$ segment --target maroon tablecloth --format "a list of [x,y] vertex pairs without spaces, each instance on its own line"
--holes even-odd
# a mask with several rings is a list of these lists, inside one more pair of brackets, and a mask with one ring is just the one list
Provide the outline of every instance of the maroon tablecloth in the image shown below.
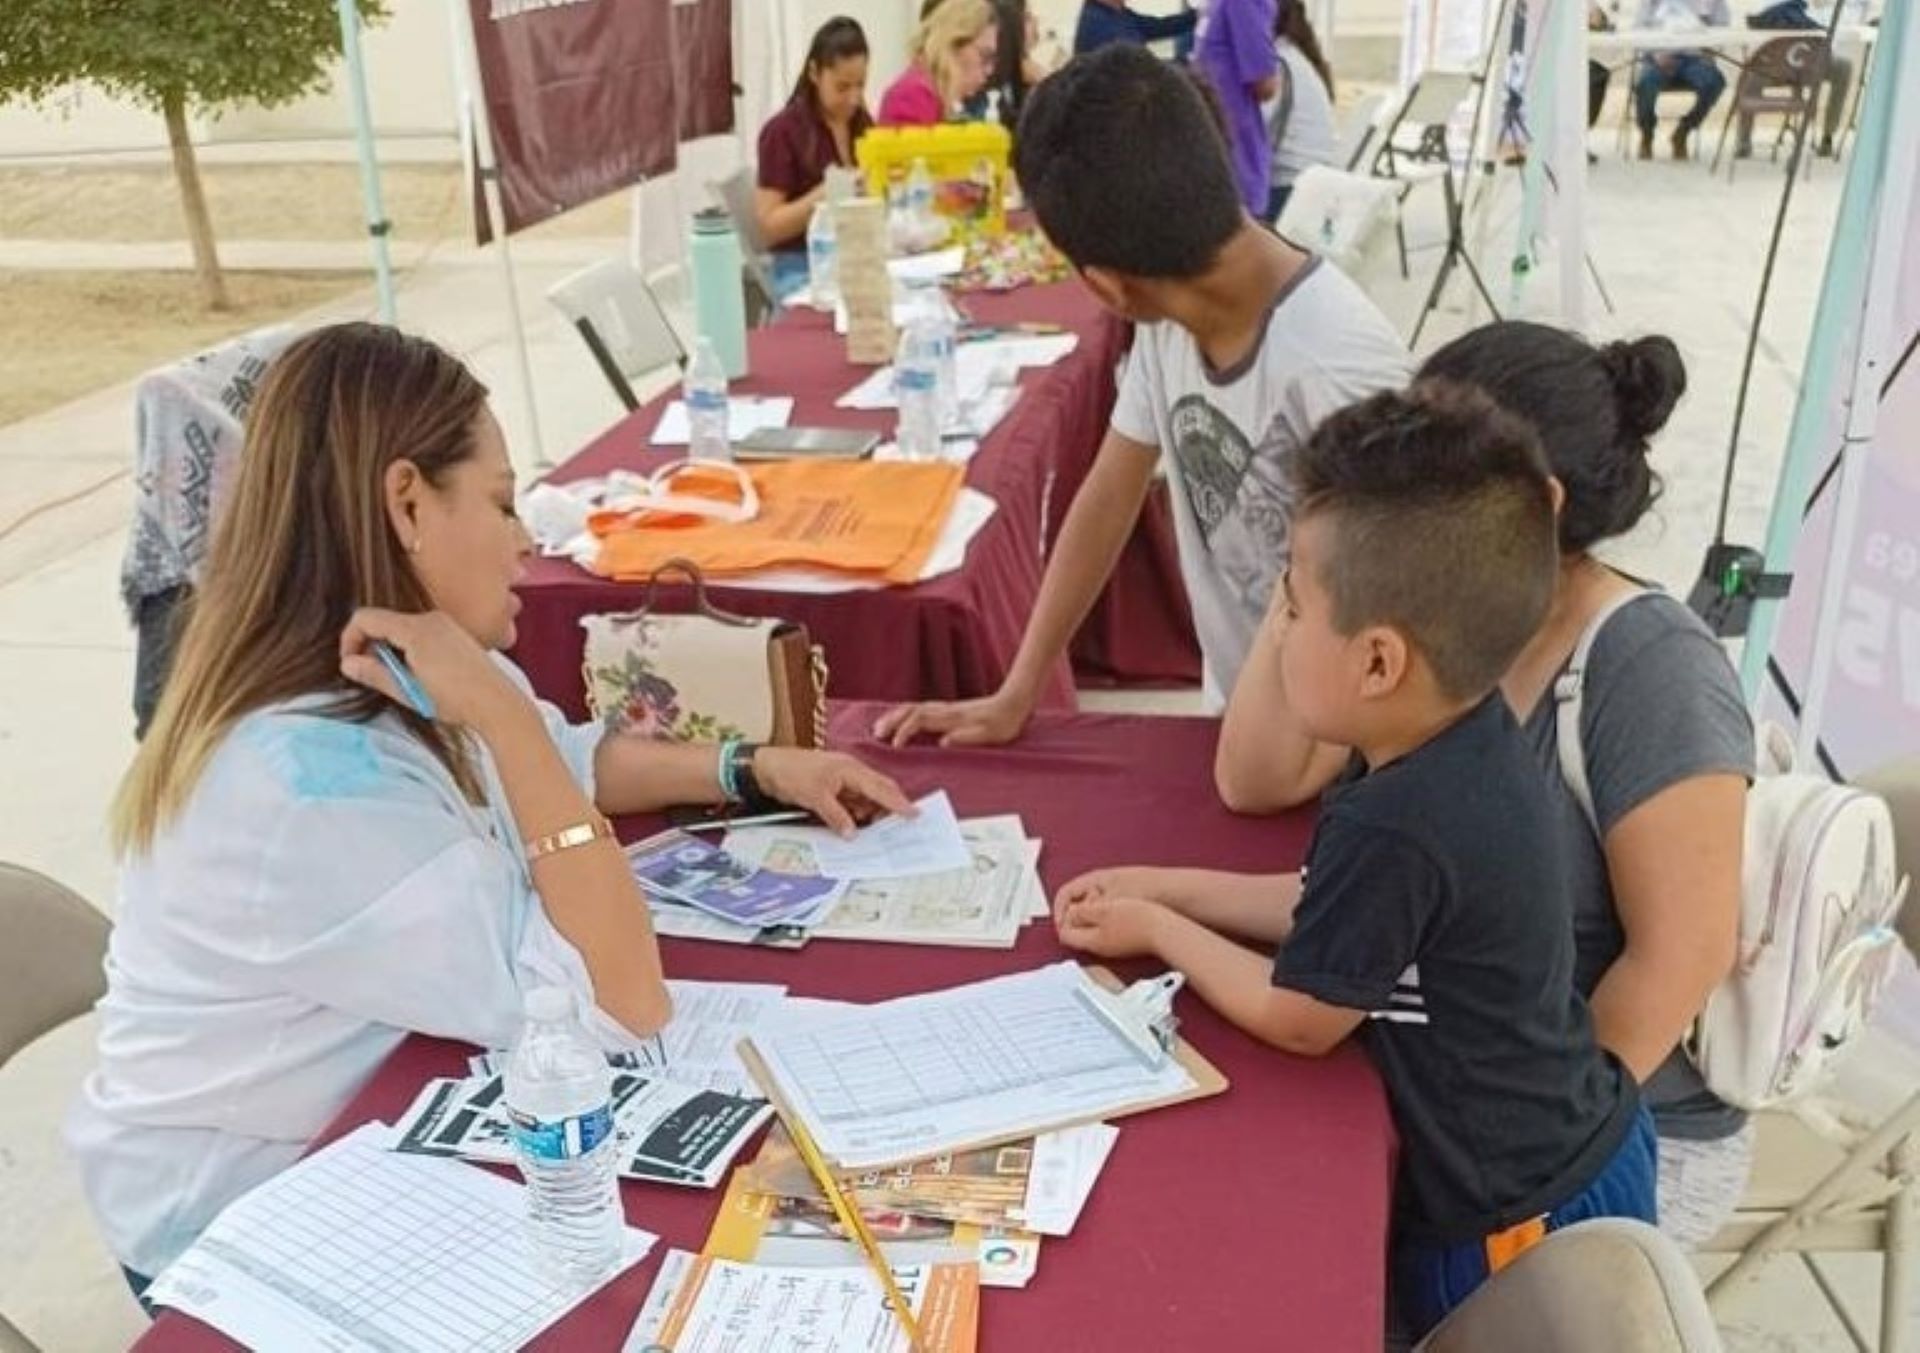
[[[962,569],[917,586],[805,595],[728,585],[719,603],[740,614],[776,616],[805,624],[828,653],[831,695],[851,699],[963,698],[993,692],[1012,662],[1037,594],[1047,548],[1098,451],[1115,399],[1114,372],[1125,343],[1125,327],[1104,314],[1077,282],[963,298],[971,317],[983,325],[1045,320],[1066,325],[1081,337],[1079,348],[1052,368],[1027,374],[1014,409],[981,447],[968,467],[967,482],[994,499],[999,509],[972,543]],[[1196,682],[1199,659],[1164,495],[1156,494],[1103,599],[1074,646],[1074,660],[1095,681]],[[514,656],[539,692],[577,718],[583,716],[581,617],[636,607],[642,588],[599,578],[566,561],[538,559],[519,588],[523,606]],[[750,335],[752,375],[735,386],[743,393],[793,395],[795,424],[868,427],[892,435],[893,413],[840,410],[833,403],[868,373],[848,363],[824,316],[808,311]],[[663,462],[646,443],[671,393],[624,419],[553,472],[560,483]],[[1047,704],[1071,708],[1073,678],[1063,663],[1048,687]],[[660,589],[663,610],[688,610],[689,592],[677,585]]]
[[[984,1294],[980,1347],[987,1353],[1108,1353],[1186,1349],[1357,1353],[1382,1347],[1387,1222],[1394,1139],[1380,1082],[1357,1047],[1320,1060],[1296,1058],[1258,1045],[1186,994],[1178,1001],[1183,1032],[1233,1083],[1225,1095],[1125,1119],[1115,1151],[1073,1236],[1044,1242],[1038,1275],[1028,1289]],[[1299,863],[1309,825],[1305,815],[1263,822],[1232,817],[1216,805],[1210,771],[1216,725],[1210,721],[1042,714],[1024,743],[1005,749],[960,752],[863,750],[917,792],[945,786],[965,816],[1017,811],[1045,845],[1042,868],[1050,888],[1091,867],[1134,861],[1276,871]],[[1035,922],[1012,952],[821,942],[791,954],[671,940],[665,947],[668,971],[679,978],[786,983],[796,994],[870,1002],[1030,967],[1061,956],[1049,925]],[[699,1250],[719,1195],[629,1182],[622,1189],[629,1220],[663,1237],[649,1261],[616,1279],[536,1343],[542,1350],[617,1350],[670,1246]],[[405,1042],[321,1139],[403,1112],[426,1078],[464,1074],[467,1048],[416,1036]],[[138,1346],[142,1351],[232,1349],[232,1343],[194,1320],[167,1313]],[[875,707],[838,710],[835,730],[844,746],[855,746]]]

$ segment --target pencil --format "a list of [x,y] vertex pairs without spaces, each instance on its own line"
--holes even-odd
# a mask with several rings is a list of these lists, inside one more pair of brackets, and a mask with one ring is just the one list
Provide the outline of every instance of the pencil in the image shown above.
[[884,1293],[906,1334],[913,1353],[922,1353],[922,1342],[910,1305],[896,1282],[889,1263],[854,1203],[846,1195],[797,1115],[781,1114],[782,1118],[799,1153],[825,1195],[841,1225],[858,1244],[881,1283]]

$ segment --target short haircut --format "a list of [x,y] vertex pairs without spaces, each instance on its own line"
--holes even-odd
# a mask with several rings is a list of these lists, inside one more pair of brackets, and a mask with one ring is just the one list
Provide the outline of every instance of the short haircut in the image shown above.
[[1334,628],[1346,635],[1376,623],[1394,627],[1421,652],[1445,695],[1466,701],[1491,692],[1542,623],[1555,589],[1558,563],[1553,505],[1545,457],[1531,428],[1473,388],[1427,379],[1405,392],[1380,393],[1325,420],[1293,459],[1291,472],[1300,517],[1325,520],[1329,550],[1318,566],[1318,579],[1331,598]]
[[1140,47],[1115,43],[1070,63],[1033,89],[1018,128],[1013,159],[1019,182],[1044,232],[1078,269],[1101,267],[1143,278],[1192,278],[1204,272],[1246,221],[1219,124],[1192,77]]

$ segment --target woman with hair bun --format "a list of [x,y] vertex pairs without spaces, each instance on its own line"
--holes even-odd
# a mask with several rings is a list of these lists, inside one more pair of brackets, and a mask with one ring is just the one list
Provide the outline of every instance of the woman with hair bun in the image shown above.
[[[1712,1096],[1679,1045],[1735,958],[1746,790],[1755,763],[1751,722],[1737,679],[1718,641],[1681,601],[1659,594],[1617,611],[1599,631],[1585,669],[1580,734],[1598,829],[1565,785],[1557,745],[1556,686],[1593,619],[1643,586],[1595,558],[1593,549],[1631,530],[1651,509],[1661,485],[1648,462],[1649,444],[1686,390],[1686,370],[1674,343],[1661,336],[1595,346],[1571,332],[1514,320],[1474,330],[1431,355],[1418,374],[1475,385],[1535,426],[1562,492],[1559,581],[1548,617],[1501,685],[1533,744],[1555,800],[1575,912],[1577,986],[1588,999],[1599,1041],[1639,1079],[1660,1133],[1660,1226],[1689,1247],[1708,1240],[1738,1204],[1751,1161],[1752,1130],[1742,1113]],[[1238,812],[1269,812],[1311,801],[1345,766],[1349,750],[1311,742],[1267,693],[1281,688],[1270,665],[1277,646],[1260,642],[1242,674],[1223,724],[1215,771],[1222,798]]]

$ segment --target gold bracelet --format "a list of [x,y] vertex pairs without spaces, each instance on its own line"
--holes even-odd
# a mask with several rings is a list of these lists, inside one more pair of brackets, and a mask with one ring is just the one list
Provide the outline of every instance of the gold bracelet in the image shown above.
[[602,839],[614,839],[614,831],[610,822],[603,816],[596,813],[591,819],[567,827],[559,831],[530,840],[525,843],[526,858],[529,864],[548,856]]

